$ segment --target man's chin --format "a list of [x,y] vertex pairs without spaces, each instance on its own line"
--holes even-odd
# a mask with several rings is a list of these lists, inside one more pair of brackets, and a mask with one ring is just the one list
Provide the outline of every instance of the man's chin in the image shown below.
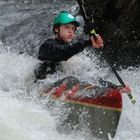
[[68,43],[72,41],[72,39],[68,39],[66,42]]

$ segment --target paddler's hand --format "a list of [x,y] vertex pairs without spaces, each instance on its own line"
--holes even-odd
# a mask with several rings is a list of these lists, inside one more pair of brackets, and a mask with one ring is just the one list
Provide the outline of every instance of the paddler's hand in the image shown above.
[[129,86],[127,85],[124,86],[126,87],[121,88],[119,92],[122,93],[127,93],[127,94],[131,93],[131,90]]
[[90,37],[92,44],[93,47],[96,48],[102,48],[103,46],[103,40],[99,34],[96,34],[96,39],[92,36]]

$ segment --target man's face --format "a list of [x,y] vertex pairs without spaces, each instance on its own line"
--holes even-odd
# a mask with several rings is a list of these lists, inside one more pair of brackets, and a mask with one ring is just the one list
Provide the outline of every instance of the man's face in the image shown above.
[[[60,32],[59,33],[60,38],[66,42],[69,42],[73,40],[71,39],[73,39],[75,35],[76,27],[74,24],[70,23],[62,25],[61,25],[59,29]],[[56,32],[58,32],[58,29],[56,29]]]

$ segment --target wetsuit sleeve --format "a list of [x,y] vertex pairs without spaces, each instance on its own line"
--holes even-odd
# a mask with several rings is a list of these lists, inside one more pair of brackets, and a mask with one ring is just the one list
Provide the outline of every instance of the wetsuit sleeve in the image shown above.
[[65,61],[74,55],[84,50],[85,47],[91,45],[91,42],[89,40],[83,41],[84,40],[79,40],[79,41],[70,45],[71,44],[64,43],[66,44],[62,44],[54,43],[46,42],[40,47],[39,54],[38,58],[41,60],[47,60],[55,62],[64,61]]

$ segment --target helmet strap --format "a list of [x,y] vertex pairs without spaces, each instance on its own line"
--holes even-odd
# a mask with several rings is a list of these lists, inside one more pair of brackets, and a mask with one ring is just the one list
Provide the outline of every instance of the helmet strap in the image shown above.
[[[53,27],[53,30],[54,34],[59,36],[60,32],[60,25],[57,25]],[[59,29],[58,30],[58,32],[55,31],[55,28]]]
[[55,35],[57,35],[57,38],[61,40],[63,40],[60,36],[60,26],[56,27],[58,28],[58,32],[55,31],[55,29],[53,29]]

